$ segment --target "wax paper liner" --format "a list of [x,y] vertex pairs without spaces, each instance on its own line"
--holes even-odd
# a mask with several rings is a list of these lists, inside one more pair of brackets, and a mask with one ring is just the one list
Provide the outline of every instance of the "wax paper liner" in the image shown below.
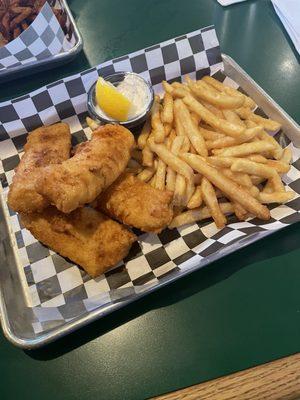
[[[64,32],[50,6],[48,2],[46,2],[38,15],[28,28],[17,38],[8,43],[6,46],[0,48],[0,71],[6,69],[23,65],[36,61],[40,61],[63,52],[69,51],[75,45],[75,38],[73,32],[73,26],[68,16],[66,22]],[[56,0],[52,6],[57,9],[62,9],[62,5],[60,1]]]
[[[20,223],[19,216],[10,210],[10,222],[18,248],[19,260],[25,275],[27,284],[26,291],[36,319],[32,326],[36,334],[59,326],[68,321],[82,317],[93,310],[124,302],[150,290],[160,283],[176,279],[188,271],[202,267],[210,262],[299,220],[300,199],[299,158],[300,150],[294,147],[288,138],[280,131],[275,136],[284,147],[289,146],[293,152],[293,164],[288,174],[283,177],[285,184],[296,193],[295,199],[284,205],[271,205],[271,219],[267,222],[255,219],[240,223],[233,217],[229,217],[229,224],[221,231],[210,221],[197,223],[172,230],[167,229],[158,235],[136,232],[139,240],[133,246],[128,256],[111,271],[95,279],[91,279],[84,271],[39,243]],[[104,76],[117,71],[133,71],[150,80],[156,93],[162,92],[161,82],[165,79],[169,81],[180,80],[186,74],[198,79],[207,74],[215,74],[216,78],[234,87],[238,85],[218,71],[223,67],[218,41],[213,27],[208,27],[101,64],[96,67],[46,86],[18,99],[0,104],[0,155],[1,159],[0,174],[5,194],[14,174],[13,170],[19,162],[27,136],[27,132],[41,125],[63,121],[69,124],[71,128],[73,145],[90,138],[90,131],[85,122],[87,114],[87,91],[100,75]],[[263,114],[262,110],[256,110],[257,113]]]

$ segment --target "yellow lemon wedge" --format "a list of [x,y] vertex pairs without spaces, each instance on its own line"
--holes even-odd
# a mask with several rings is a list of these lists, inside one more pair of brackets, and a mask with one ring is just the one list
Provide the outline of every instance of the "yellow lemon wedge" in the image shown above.
[[100,77],[97,82],[95,91],[97,104],[108,116],[116,120],[121,121],[127,121],[128,117],[129,110],[131,106],[131,102],[122,94],[111,84],[106,82],[103,78]]

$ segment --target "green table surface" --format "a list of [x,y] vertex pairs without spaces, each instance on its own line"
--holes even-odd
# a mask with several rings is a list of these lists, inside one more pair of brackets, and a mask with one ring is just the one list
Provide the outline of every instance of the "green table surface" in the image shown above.
[[[299,292],[300,270],[300,225],[296,224],[233,254],[94,323],[42,349],[25,352],[12,346],[0,334],[0,351],[1,399],[81,399],[142,399],[208,380],[300,351],[300,297]],[[222,51],[234,58],[299,124],[300,120],[299,96],[300,90],[300,75],[299,60],[291,42],[268,0],[249,1],[225,8],[221,7],[216,0],[114,0],[70,0],[69,3],[84,39],[84,50],[75,60],[54,70],[0,85],[0,100],[8,99],[27,92],[47,83],[107,60],[164,40],[215,23]]]

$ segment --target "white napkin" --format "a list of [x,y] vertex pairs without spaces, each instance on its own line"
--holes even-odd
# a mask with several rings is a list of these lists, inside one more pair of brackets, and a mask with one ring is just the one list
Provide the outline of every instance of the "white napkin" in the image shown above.
[[300,0],[272,0],[273,5],[276,12],[289,35],[294,44],[295,47],[300,55]]
[[246,0],[216,0],[223,6],[225,6],[230,5],[244,1]]

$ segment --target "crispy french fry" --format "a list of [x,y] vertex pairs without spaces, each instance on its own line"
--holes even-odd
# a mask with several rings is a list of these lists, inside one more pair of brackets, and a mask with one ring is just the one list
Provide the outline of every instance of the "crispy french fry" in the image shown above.
[[231,165],[231,170],[235,172],[243,172],[250,175],[254,175],[261,176],[265,178],[269,178],[273,177],[276,173],[274,169],[267,165],[250,161],[246,159],[240,159],[236,161]]
[[282,147],[279,144],[275,139],[264,131],[262,130],[258,135],[258,137],[262,140],[267,141],[274,145],[274,149],[272,152],[273,155],[275,159],[279,160],[282,157],[283,151]]
[[245,221],[247,219],[248,215],[247,211],[238,203],[236,202],[233,203],[234,212],[237,218],[241,221]]
[[165,188],[166,169],[166,164],[160,159],[159,159],[157,168],[156,175],[155,187],[160,190],[164,190]]
[[186,181],[183,175],[177,174],[175,183],[175,187],[173,199],[173,205],[176,207],[185,206],[186,198]]
[[[207,219],[211,217],[211,213],[208,207],[201,207],[203,208],[199,208],[187,211],[174,217],[169,226],[170,229],[184,225]],[[220,203],[220,208],[222,213],[227,215],[233,213],[233,207],[231,203]]]
[[174,129],[172,129],[170,133],[168,138],[170,142],[171,147],[172,145],[172,144],[176,136],[176,133]]
[[218,130],[227,135],[235,138],[245,132],[245,128],[227,121],[226,120],[222,120],[214,115],[212,112],[207,109],[190,95],[183,98],[183,102],[188,106],[190,110],[194,112],[198,115],[207,123],[214,128]]
[[219,132],[215,132],[215,131],[204,128],[202,126],[198,126],[198,129],[201,134],[205,140],[217,140],[225,137],[227,136]]
[[295,193],[290,191],[288,192],[280,192],[266,193],[260,192],[259,197],[259,201],[264,204],[277,203],[285,203],[293,199],[295,195]]
[[172,130],[172,125],[170,124],[165,123],[164,126],[165,138],[169,136],[169,135]]
[[226,136],[219,139],[213,140],[207,140],[206,142],[206,146],[208,150],[217,149],[222,149],[228,147],[229,147],[240,144],[239,143],[239,141],[229,136]]
[[254,162],[266,164],[267,163],[267,159],[261,155],[259,154],[251,154],[245,157],[248,159],[249,159],[249,160]]
[[251,179],[253,185],[258,185],[262,183],[266,180],[266,178],[254,175],[250,175],[250,179]]
[[218,188],[227,196],[233,201],[240,203],[245,209],[259,218],[267,221],[270,217],[270,213],[267,207],[262,207],[260,203],[253,197],[250,196],[249,193],[219,171],[202,160],[200,156],[195,155],[186,153],[179,156],[195,170],[200,173],[208,179],[214,186]]
[[186,89],[188,88],[180,87],[182,88],[177,88],[173,89],[172,96],[174,98],[182,98],[191,93]]
[[234,123],[243,127],[245,127],[245,123],[243,122],[235,111],[231,110],[223,110],[223,115],[227,121]]
[[201,191],[204,202],[209,209],[214,220],[218,228],[223,228],[225,225],[227,221],[219,206],[219,204],[216,196],[215,191],[212,185],[208,179],[204,177],[202,180],[201,185]]
[[292,161],[292,153],[291,149],[287,147],[287,148],[284,149],[282,156],[280,159],[280,162],[287,164],[290,164]]
[[172,94],[173,90],[174,90],[172,86],[168,82],[164,81],[162,81],[162,84],[165,91],[166,92],[170,94]]
[[162,122],[169,124],[172,124],[173,120],[173,98],[171,94],[167,93],[166,93],[163,100],[163,109],[161,114],[161,118]]
[[198,126],[201,120],[201,118],[197,114],[192,112],[191,114],[191,118],[193,122],[196,126]]
[[284,163],[280,161],[270,160],[268,158],[266,165],[274,169],[279,173],[284,174],[288,172],[290,170],[291,166],[288,164]]
[[189,201],[188,200],[187,208],[192,209],[200,207],[203,201],[202,197],[201,186],[202,185],[197,185],[194,191],[194,192],[191,197]]
[[219,108],[224,109],[235,109],[243,106],[244,100],[242,96],[241,97],[233,96],[229,96],[223,93],[210,89],[208,85],[205,85],[206,82],[198,81],[196,85],[189,86],[193,94],[194,94],[199,98]]
[[100,124],[96,122],[96,121],[89,117],[86,117],[86,122],[90,129],[93,131],[99,128]]
[[218,118],[222,120],[224,119],[223,111],[222,110],[207,102],[203,100],[201,100],[201,104],[208,110]]
[[[175,189],[176,177],[176,172],[170,167],[172,166],[167,166],[166,185],[167,190],[172,191],[176,190]],[[171,151],[176,157],[179,153],[179,152],[184,140],[184,139],[183,135],[179,137],[175,137],[172,143],[171,147]]]
[[248,119],[256,123],[266,129],[270,131],[276,131],[280,129],[281,128],[281,124],[276,121],[262,117],[252,112],[249,108],[245,107],[241,107],[243,108],[238,108],[236,111],[240,117],[244,119]]
[[186,203],[185,205],[186,207],[191,198],[195,190],[195,187],[194,182],[188,181],[186,183]]
[[190,114],[185,104],[180,100],[176,100],[177,106],[176,111],[181,121],[183,128],[191,143],[197,152],[199,154],[203,156],[207,156],[208,154],[204,140],[196,125],[193,122]]
[[164,127],[162,123],[160,113],[161,115],[161,105],[157,102],[159,101],[155,101],[153,107],[152,106],[151,124],[153,131],[153,136],[156,143],[161,143],[163,142],[165,138],[165,134]]
[[138,144],[138,148],[142,150],[146,146],[147,140],[150,134],[151,130],[151,120],[149,119],[147,119],[138,138],[137,142]]
[[255,107],[255,102],[249,97],[243,94],[237,90],[233,88],[224,85],[224,84],[209,76],[205,76],[204,78],[203,76],[203,81],[204,81],[212,86],[218,90],[222,92],[225,91],[227,94],[239,96],[243,95],[244,99],[244,106],[246,107],[250,107],[251,109]]
[[251,154],[259,153],[272,150],[274,149],[274,145],[266,141],[257,141],[259,142],[245,143],[236,146],[228,147],[224,149],[217,149],[213,150],[213,154],[215,155],[219,155],[225,157],[240,157],[245,156]]
[[188,137],[186,136],[184,136],[184,140],[180,150],[182,152],[188,152],[190,148],[190,141]]
[[143,148],[142,153],[142,165],[147,167],[151,167],[153,166],[153,162],[154,158],[153,153],[148,145],[147,145]]
[[182,121],[181,121],[179,113],[180,105],[180,100],[178,99],[174,101],[174,115],[175,127],[176,135],[179,136],[185,136],[185,131],[183,127]]
[[285,192],[285,188],[281,180],[280,176],[276,173],[270,180],[272,184],[274,190],[272,191],[277,192]]
[[237,183],[242,186],[250,188],[253,186],[252,182],[248,174],[238,172],[234,172],[230,169],[225,168],[221,170],[223,174]]
[[155,173],[155,170],[150,168],[144,168],[136,177],[142,181],[147,182],[152,178]]

